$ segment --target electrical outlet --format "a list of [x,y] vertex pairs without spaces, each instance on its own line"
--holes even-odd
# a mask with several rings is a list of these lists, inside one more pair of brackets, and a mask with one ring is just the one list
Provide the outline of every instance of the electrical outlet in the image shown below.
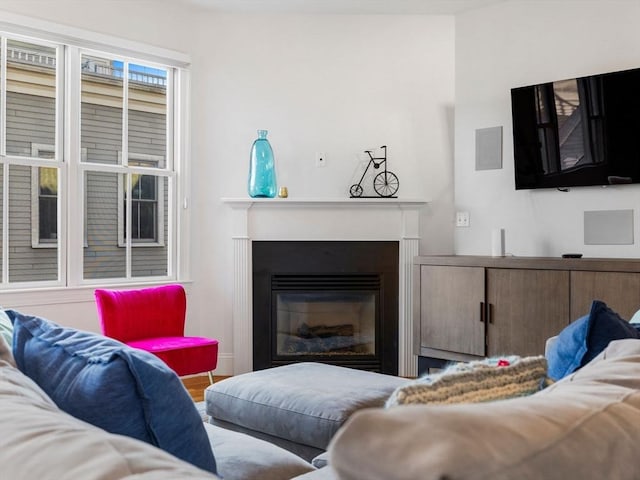
[[459,227],[469,227],[470,223],[470,219],[469,212],[456,212],[456,226]]
[[324,152],[316,152],[315,161],[316,167],[325,167],[326,165],[326,156]]

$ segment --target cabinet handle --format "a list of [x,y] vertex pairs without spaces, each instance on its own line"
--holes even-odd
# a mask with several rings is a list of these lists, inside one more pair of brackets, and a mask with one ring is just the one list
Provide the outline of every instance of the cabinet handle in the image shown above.
[[485,306],[484,302],[480,302],[480,322],[483,323],[485,322]]
[[487,311],[488,323],[493,324],[493,314],[492,316],[493,305],[490,303],[488,303],[487,307]]

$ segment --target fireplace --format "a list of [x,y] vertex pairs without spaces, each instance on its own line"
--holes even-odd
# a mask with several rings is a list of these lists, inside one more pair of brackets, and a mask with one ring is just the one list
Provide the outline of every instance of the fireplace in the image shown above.
[[253,275],[253,370],[303,361],[315,361],[392,374],[398,374],[398,303],[399,247],[396,241],[254,241],[252,245]]
[[290,198],[223,198],[222,202],[230,208],[230,233],[233,253],[229,260],[230,271],[228,288],[231,292],[233,325],[232,342],[227,343],[228,350],[219,354],[219,366],[221,371],[229,371],[236,375],[252,371],[254,367],[253,352],[253,265],[252,260],[253,244],[257,242],[286,241],[312,242],[317,241],[331,242],[336,241],[396,242],[398,246],[398,327],[395,333],[398,339],[398,375],[410,377],[417,375],[417,358],[414,352],[413,312],[414,292],[413,259],[419,252],[421,211],[429,201],[422,199],[360,198],[356,200],[347,198]]

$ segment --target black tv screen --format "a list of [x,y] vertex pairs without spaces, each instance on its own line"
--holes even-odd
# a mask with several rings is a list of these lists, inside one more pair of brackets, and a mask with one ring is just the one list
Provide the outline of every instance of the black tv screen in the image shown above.
[[515,189],[554,188],[563,188],[579,186],[630,184],[640,182],[640,68],[514,88],[511,92],[515,172]]

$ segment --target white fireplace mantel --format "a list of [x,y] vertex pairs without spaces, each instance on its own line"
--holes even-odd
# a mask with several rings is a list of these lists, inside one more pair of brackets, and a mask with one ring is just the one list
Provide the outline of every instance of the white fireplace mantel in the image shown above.
[[419,237],[419,212],[429,201],[420,199],[363,198],[352,199],[235,198],[223,198],[222,202],[230,206],[232,210],[232,234],[234,257],[233,316],[234,375],[253,370],[252,345],[252,275],[251,244],[252,240],[351,240],[368,241],[395,240],[399,242],[399,376],[415,376],[417,372],[417,361],[413,351],[413,328],[412,324],[413,282],[412,265],[414,256],[418,255]]
[[356,207],[361,206],[369,206],[373,205],[378,206],[397,207],[402,205],[423,207],[427,202],[425,199],[406,199],[375,197],[345,198],[274,198],[235,198],[228,197],[222,198],[222,202],[235,207],[249,207],[253,205],[263,205],[271,207],[296,206],[352,206]]

